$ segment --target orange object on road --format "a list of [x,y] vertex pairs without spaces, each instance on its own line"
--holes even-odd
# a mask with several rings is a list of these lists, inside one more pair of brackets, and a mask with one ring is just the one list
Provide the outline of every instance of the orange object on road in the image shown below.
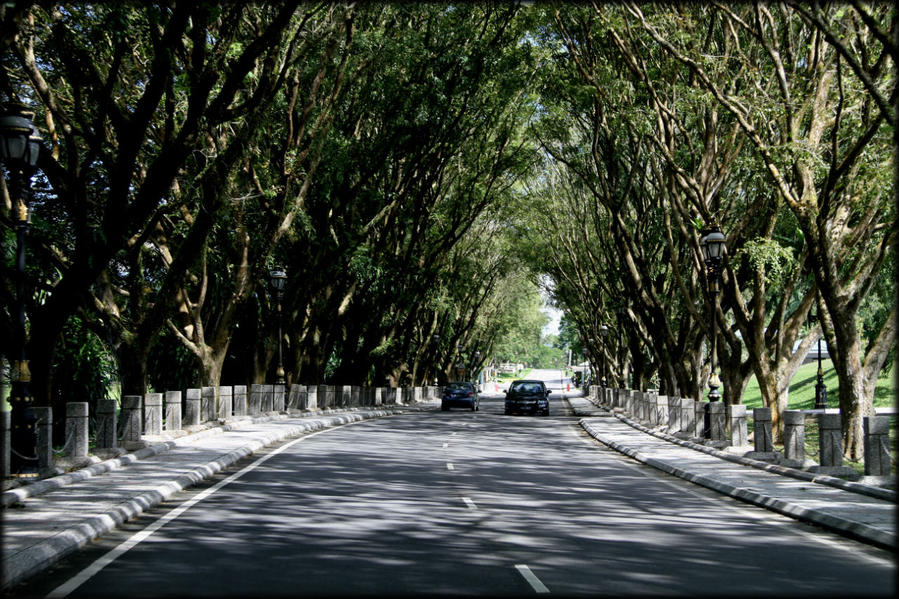
[[566,391],[570,391],[570,384],[566,384]]

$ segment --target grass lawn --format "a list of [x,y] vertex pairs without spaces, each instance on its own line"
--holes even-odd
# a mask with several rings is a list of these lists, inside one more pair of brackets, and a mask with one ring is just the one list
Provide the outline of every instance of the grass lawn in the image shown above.
[[521,379],[527,378],[531,371],[531,369],[523,369],[519,374],[511,373],[498,373],[497,381],[501,383]]
[[[800,367],[791,382],[788,405],[788,409],[814,409],[815,387],[817,383],[817,362],[810,362]],[[874,403],[875,407],[894,407],[896,403],[896,387],[893,372],[889,374],[882,374],[878,381],[875,393]],[[822,368],[824,376],[824,382],[827,388],[827,406],[833,408],[838,407],[838,379],[830,359],[822,361]],[[747,410],[758,407],[764,407],[758,383],[753,376],[744,393],[742,403],[747,406]]]

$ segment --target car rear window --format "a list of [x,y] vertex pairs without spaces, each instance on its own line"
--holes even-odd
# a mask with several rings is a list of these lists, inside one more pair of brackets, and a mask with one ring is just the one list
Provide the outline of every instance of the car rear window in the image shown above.
[[522,383],[517,383],[512,386],[512,390],[517,392],[528,393],[539,393],[543,392],[543,385],[539,383],[535,382],[524,382]]
[[446,388],[448,390],[462,390],[471,391],[474,389],[470,383],[449,383]]

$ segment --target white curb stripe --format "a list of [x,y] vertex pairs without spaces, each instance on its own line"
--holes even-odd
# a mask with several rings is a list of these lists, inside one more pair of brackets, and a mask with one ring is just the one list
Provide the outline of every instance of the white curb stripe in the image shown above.
[[515,565],[516,570],[519,572],[537,593],[548,593],[549,590],[530,569],[527,565],[518,564],[520,565]]

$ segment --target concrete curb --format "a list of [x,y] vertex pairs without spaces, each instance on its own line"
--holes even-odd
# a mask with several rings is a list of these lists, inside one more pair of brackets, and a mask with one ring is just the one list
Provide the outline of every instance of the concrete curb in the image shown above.
[[[65,530],[12,556],[9,560],[4,560],[2,589],[6,589],[42,571],[92,540],[164,501],[174,494],[209,478],[230,465],[262,448],[289,438],[344,424],[421,410],[417,408],[402,407],[383,410],[367,410],[363,412],[337,414],[325,417],[315,418],[266,434],[212,461],[184,473],[173,480],[159,485],[120,504],[108,512]],[[94,474],[88,474],[48,488],[44,492],[88,478]],[[165,442],[165,448],[146,454],[144,458],[167,451],[175,442]],[[150,447],[128,455],[133,456],[157,447]],[[106,461],[117,462],[128,456]],[[128,464],[141,458],[134,457]],[[106,462],[90,467],[100,466]]]
[[658,459],[646,455],[638,450],[625,446],[605,437],[583,418],[578,422],[586,432],[602,443],[619,452],[662,471],[737,499],[754,504],[802,521],[811,522],[835,531],[889,550],[895,550],[897,545],[895,536],[865,524],[848,520],[763,495],[757,492],[743,487],[739,487],[705,476],[691,473]]

